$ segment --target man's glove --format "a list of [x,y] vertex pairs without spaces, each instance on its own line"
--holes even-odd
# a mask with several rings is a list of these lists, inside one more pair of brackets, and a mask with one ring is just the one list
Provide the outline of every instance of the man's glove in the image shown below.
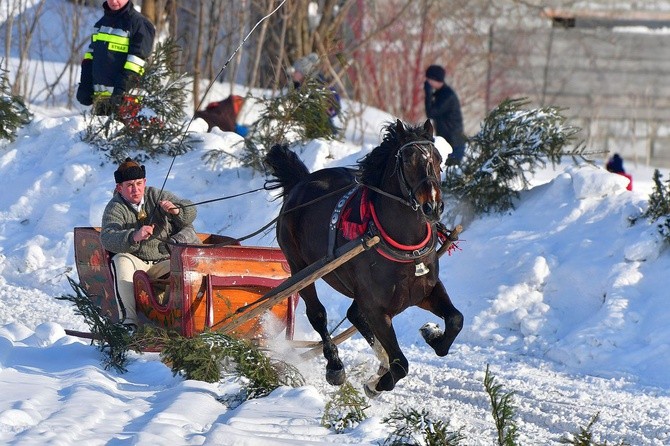
[[85,106],[89,106],[93,104],[93,90],[84,86],[82,83],[80,83],[77,90],[76,97],[79,103]]
[[425,80],[424,85],[424,91],[426,95],[428,95],[432,94],[433,89],[429,82]]
[[117,115],[119,106],[122,102],[123,98],[122,96],[115,96],[113,95],[108,97],[101,97],[96,99],[95,103],[94,114],[100,116],[106,116]]
[[89,59],[85,59],[82,63],[81,68],[80,81],[76,95],[78,102],[85,106],[89,106],[93,104],[93,95],[94,91],[93,87],[92,66],[92,61]]

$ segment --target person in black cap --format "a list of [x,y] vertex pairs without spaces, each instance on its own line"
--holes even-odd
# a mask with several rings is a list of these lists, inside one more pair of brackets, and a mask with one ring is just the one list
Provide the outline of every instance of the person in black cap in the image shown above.
[[453,89],[445,83],[445,69],[438,65],[431,65],[426,69],[424,86],[425,96],[425,109],[427,117],[433,121],[436,135],[444,138],[451,145],[453,152],[447,156],[446,165],[456,165],[462,161],[464,154],[466,141],[460,103],[459,99]]
[[146,186],[146,168],[128,157],[114,173],[116,185],[113,196],[105,208],[102,218],[101,241],[105,249],[113,253],[112,262],[116,298],[120,320],[131,332],[137,328],[138,321],[134,296],[133,275],[136,270],[144,270],[152,279],[161,277],[169,273],[169,246],[176,243],[201,243],[192,225],[196,217],[196,209],[190,201],[181,199],[169,192]]

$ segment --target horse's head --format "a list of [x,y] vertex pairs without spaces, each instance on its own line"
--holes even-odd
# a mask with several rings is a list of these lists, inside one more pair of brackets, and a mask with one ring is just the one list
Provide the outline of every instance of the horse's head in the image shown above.
[[429,221],[439,221],[444,208],[442,200],[440,184],[441,174],[440,168],[442,161],[441,156],[434,145],[433,128],[429,119],[424,123],[423,127],[407,127],[398,119],[395,125],[399,145],[396,155],[396,171],[399,177],[400,186],[403,193],[415,209],[420,209]]
[[407,126],[397,119],[397,122],[388,125],[381,144],[359,161],[361,183],[384,195],[388,195],[421,212],[430,222],[438,221],[444,207],[442,201],[440,185],[440,173],[441,157],[434,144],[433,129],[429,120],[422,126]]

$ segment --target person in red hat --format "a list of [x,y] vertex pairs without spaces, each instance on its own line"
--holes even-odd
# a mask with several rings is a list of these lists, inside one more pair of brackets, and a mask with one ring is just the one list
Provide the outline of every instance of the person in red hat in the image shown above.
[[106,206],[102,216],[101,241],[104,248],[112,253],[112,271],[114,278],[114,285],[120,320],[132,333],[137,327],[138,321],[134,296],[133,275],[136,270],[145,270],[151,279],[159,278],[169,273],[170,246],[177,243],[186,244],[201,243],[192,225],[196,217],[196,209],[190,201],[181,199],[169,192],[146,186],[146,168],[128,157],[114,173],[116,185],[113,196]]
[[449,154],[445,162],[447,166],[460,164],[464,156],[466,141],[460,103],[459,98],[451,87],[445,83],[446,70],[441,65],[431,65],[426,69],[424,86],[425,96],[425,109],[427,117],[432,120],[436,135],[442,137],[451,145],[453,152]]

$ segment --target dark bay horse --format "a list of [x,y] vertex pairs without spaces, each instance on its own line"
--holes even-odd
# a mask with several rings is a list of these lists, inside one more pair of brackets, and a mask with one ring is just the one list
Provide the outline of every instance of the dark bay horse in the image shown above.
[[[378,371],[364,387],[367,395],[373,397],[384,391],[392,390],[397,382],[408,374],[408,361],[400,349],[391,320],[410,306],[418,306],[442,318],[445,324],[444,332],[434,324],[426,324],[420,329],[423,337],[439,356],[445,356],[463,326],[463,316],[453,305],[439,277],[438,257],[435,249],[437,237],[436,225],[443,210],[440,186],[441,157],[434,145],[433,130],[429,120],[422,126],[407,126],[399,120],[386,126],[382,143],[358,162],[358,169],[341,168],[327,168],[310,173],[302,161],[286,146],[274,145],[266,156],[265,161],[275,179],[267,180],[266,189],[283,188],[283,205],[277,224],[277,241],[287,259],[293,274],[324,257],[330,252],[366,230],[379,234],[382,240],[377,247],[363,252],[324,277],[325,281],[338,292],[354,300],[347,312],[347,318],[370,344],[381,363]],[[326,378],[331,385],[341,385],[345,380],[344,366],[328,331],[326,312],[316,293],[315,285],[311,284],[300,292],[306,306],[307,317],[322,339],[324,356],[327,361]],[[338,222],[336,214],[344,216]]]

